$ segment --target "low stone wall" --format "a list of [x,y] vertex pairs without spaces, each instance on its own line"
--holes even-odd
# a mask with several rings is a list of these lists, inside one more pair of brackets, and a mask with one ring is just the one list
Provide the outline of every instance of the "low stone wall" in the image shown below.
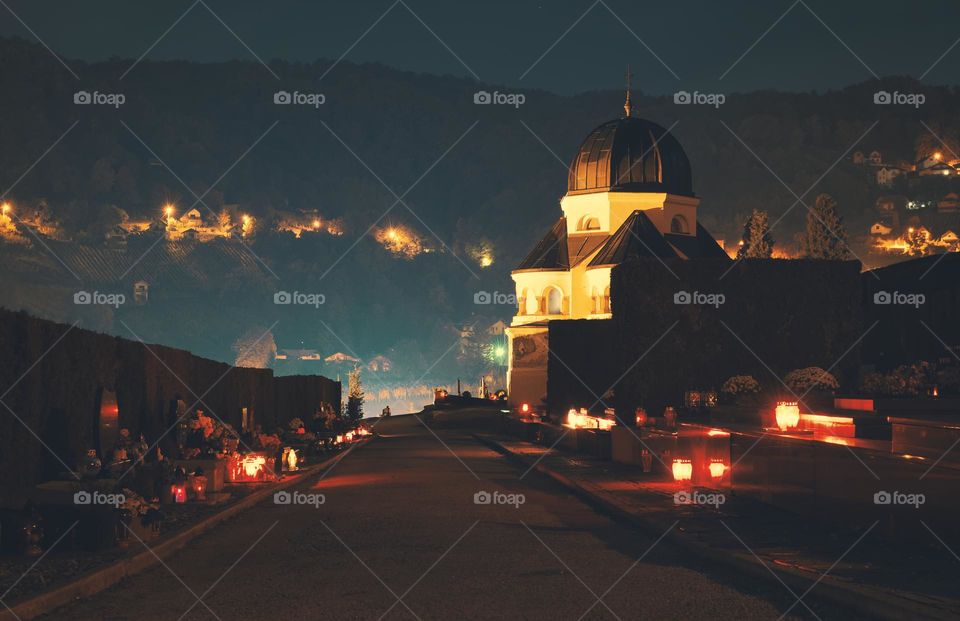
[[320,376],[274,377],[272,370],[239,368],[190,354],[186,351],[131,341],[0,309],[0,455],[0,506],[20,503],[27,489],[77,464],[88,449],[99,448],[98,422],[102,391],[115,391],[119,408],[119,426],[129,428],[133,436],[143,432],[151,443],[164,435],[161,447],[174,441],[174,431],[164,436],[176,421],[176,402],[181,399],[189,409],[201,409],[240,429],[242,407],[252,412],[255,421],[269,431],[295,417],[308,419],[323,401],[339,407],[341,384]]
[[960,498],[955,492],[960,473],[955,464],[941,462],[928,472],[931,462],[883,451],[874,451],[828,443],[782,438],[769,434],[759,441],[752,435],[731,434],[734,494],[776,506],[814,521],[826,521],[861,530],[878,521],[877,534],[905,541],[932,541],[925,525],[949,542],[960,535],[960,526],[955,518],[960,512]]

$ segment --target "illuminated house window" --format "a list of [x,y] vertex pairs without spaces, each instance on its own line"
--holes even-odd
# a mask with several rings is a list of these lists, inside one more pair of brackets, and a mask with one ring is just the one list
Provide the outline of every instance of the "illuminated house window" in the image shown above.
[[611,313],[610,289],[609,286],[605,288],[604,293],[602,300],[602,313]]

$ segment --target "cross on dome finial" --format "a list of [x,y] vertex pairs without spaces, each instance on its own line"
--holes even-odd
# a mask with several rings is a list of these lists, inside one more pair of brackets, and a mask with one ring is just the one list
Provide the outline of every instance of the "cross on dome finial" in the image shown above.
[[625,117],[632,117],[631,92],[631,78],[630,67],[631,66],[627,65],[626,74],[626,93],[624,107]]

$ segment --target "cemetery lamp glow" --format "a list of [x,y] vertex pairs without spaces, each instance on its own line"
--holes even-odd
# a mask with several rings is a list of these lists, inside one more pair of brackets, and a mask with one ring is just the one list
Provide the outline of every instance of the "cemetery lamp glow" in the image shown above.
[[725,464],[720,460],[712,460],[709,467],[710,474],[713,479],[718,479],[722,478],[727,468]]
[[798,425],[800,420],[800,414],[797,402],[778,402],[775,411],[776,422],[778,427],[781,431],[786,431],[791,429],[795,429]]
[[674,459],[672,463],[672,472],[674,480],[679,482],[688,481],[692,479],[693,466],[691,460],[687,459]]

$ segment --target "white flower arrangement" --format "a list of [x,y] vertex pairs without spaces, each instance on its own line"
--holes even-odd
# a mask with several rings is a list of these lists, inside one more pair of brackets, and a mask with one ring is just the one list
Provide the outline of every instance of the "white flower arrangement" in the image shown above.
[[737,375],[731,377],[725,381],[720,391],[733,397],[744,394],[755,394],[760,392],[760,386],[756,379],[749,375]]
[[159,509],[159,505],[154,503],[149,502],[136,492],[128,488],[123,488],[124,501],[121,508],[129,511],[133,517],[143,517],[152,509]]
[[790,372],[784,377],[784,381],[791,390],[799,394],[803,394],[813,390],[833,391],[839,389],[839,384],[836,378],[828,372],[818,367],[808,367],[801,369],[797,369]]

